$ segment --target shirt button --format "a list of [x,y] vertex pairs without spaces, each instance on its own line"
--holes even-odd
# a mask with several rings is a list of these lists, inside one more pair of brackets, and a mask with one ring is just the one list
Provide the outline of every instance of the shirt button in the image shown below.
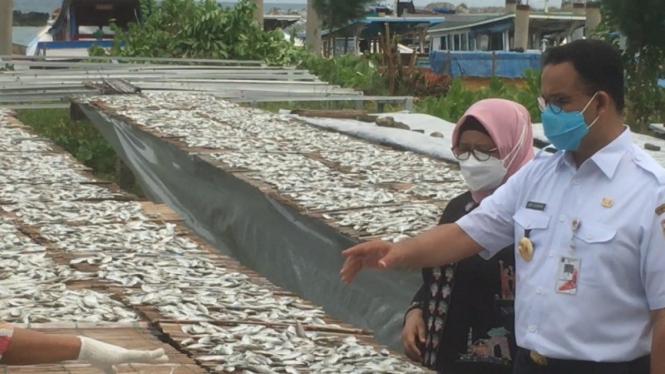
[[549,253],[549,257],[554,257],[555,252],[552,250],[550,250]]
[[573,181],[572,181],[574,185],[579,185],[580,183],[579,179],[573,179]]
[[559,218],[561,222],[565,222],[566,221],[566,217],[565,215],[561,215]]
[[537,329],[535,325],[530,325],[528,328],[529,331],[533,333],[533,331],[534,333]]
[[543,290],[542,287],[538,287],[536,291],[538,295],[539,294],[542,294]]
[[588,236],[587,234],[587,240],[589,240],[593,239],[593,235],[589,234]]
[[643,159],[641,155],[636,155],[635,158],[636,161],[641,161]]

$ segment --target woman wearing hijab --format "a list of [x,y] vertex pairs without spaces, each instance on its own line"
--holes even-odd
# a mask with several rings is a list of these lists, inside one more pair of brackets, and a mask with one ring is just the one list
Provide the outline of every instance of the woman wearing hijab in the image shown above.
[[[402,337],[403,348],[408,357],[439,373],[454,374],[502,374],[512,372],[512,358],[517,348],[513,332],[514,323],[513,306],[515,283],[515,266],[514,247],[510,245],[489,261],[476,256],[457,263],[435,268],[427,268],[422,271],[424,283],[415,296],[406,314]],[[522,105],[503,99],[486,99],[478,102],[469,108],[457,124],[453,133],[453,151],[470,190],[450,200],[438,224],[452,223],[473,210],[488,196],[534,157],[532,131],[529,113]]]
[[11,325],[0,323],[0,365],[16,366],[50,364],[76,360],[85,361],[107,374],[117,373],[116,365],[136,363],[149,364],[162,364],[168,362],[168,358],[162,348],[151,351],[135,350],[128,350],[121,347],[101,342],[94,339],[72,335],[46,334],[32,330],[15,328]]

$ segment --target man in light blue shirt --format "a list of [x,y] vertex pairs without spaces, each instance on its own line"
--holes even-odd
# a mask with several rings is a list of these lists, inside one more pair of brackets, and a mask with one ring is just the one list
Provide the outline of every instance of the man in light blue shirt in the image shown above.
[[542,96],[539,100],[545,134],[558,151],[552,155],[542,152],[471,213],[454,224],[439,226],[413,238],[395,244],[378,241],[360,244],[342,253],[347,258],[342,270],[343,281],[349,283],[362,268],[427,267],[451,263],[476,254],[489,258],[510,243],[516,243],[516,340],[520,348],[514,363],[514,374],[560,373],[565,374],[665,374],[665,170],[633,142],[629,128],[623,124],[623,68],[620,54],[609,44],[595,40],[582,40],[548,50],[543,57]]

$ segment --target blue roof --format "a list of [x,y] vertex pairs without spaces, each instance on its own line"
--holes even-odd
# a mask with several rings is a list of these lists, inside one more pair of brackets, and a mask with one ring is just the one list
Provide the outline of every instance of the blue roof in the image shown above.
[[[337,31],[345,28],[351,25],[357,24],[374,25],[381,25],[385,23],[390,23],[406,25],[430,24],[431,25],[437,24],[445,22],[446,17],[365,17],[365,18],[351,22],[344,26],[338,27],[333,31]],[[306,38],[306,32],[300,32],[295,35],[299,38]],[[322,29],[321,36],[325,36],[331,31]]]
[[417,24],[422,23],[436,24],[441,23],[445,21],[445,17],[366,17],[366,18],[355,22],[367,24],[376,23],[413,23]]

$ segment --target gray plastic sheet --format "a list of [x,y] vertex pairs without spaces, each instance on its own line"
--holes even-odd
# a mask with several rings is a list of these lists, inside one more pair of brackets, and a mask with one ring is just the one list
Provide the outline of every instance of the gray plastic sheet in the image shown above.
[[348,286],[341,283],[339,274],[343,261],[341,251],[358,242],[315,219],[303,215],[269,197],[253,186],[155,136],[89,107],[79,105],[80,109],[94,124],[120,157],[131,169],[149,199],[157,203],[167,204],[185,219],[187,225],[221,252],[232,257],[277,285],[323,307],[329,315],[360,328],[373,329],[377,341],[401,352],[400,336],[404,312],[421,282],[420,273],[416,271],[367,271],[362,273],[353,284]]

